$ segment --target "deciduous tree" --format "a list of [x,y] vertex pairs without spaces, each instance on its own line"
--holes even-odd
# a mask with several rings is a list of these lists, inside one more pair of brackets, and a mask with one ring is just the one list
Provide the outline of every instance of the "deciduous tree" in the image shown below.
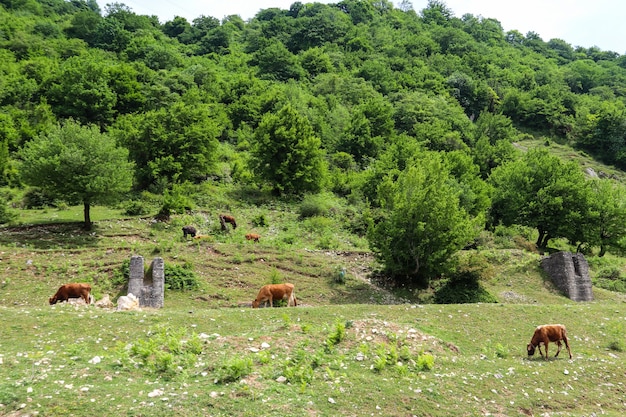
[[88,231],[92,226],[90,210],[92,205],[109,203],[114,201],[123,193],[129,190],[132,184],[132,164],[128,160],[128,151],[116,145],[115,141],[111,136],[101,133],[97,126],[83,126],[71,119],[62,124],[54,127],[48,135],[41,135],[25,144],[20,153],[22,178],[28,184],[39,187],[70,204],[82,203],[84,210],[84,226]]

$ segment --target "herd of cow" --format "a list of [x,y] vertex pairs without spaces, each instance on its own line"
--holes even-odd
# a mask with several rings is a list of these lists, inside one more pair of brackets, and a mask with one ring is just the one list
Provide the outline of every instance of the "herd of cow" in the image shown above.
[[[537,347],[541,356],[548,360],[548,346],[550,342],[557,343],[556,358],[560,353],[563,341],[572,360],[572,355],[565,326],[558,324],[538,326],[535,330],[530,342],[527,346],[527,352],[529,357],[534,355]],[[287,300],[287,307],[297,307],[297,300],[295,294],[295,286],[289,282],[281,284],[272,284],[264,285],[259,291],[257,296],[252,302],[252,308],[257,308],[268,303],[272,308],[274,301]],[[67,301],[72,298],[82,298],[86,304],[90,304],[94,301],[91,292],[91,285],[84,283],[63,284],[53,296],[49,298],[49,304],[53,305],[59,302]],[[220,214],[219,219],[224,231],[228,222],[235,229],[237,225],[234,217]],[[197,230],[192,226],[183,226],[182,230],[185,239],[189,235],[194,238],[198,238]],[[251,233],[246,235],[246,239],[258,242],[260,237],[258,234]],[[543,343],[545,350],[545,357],[540,347]]]
[[[235,219],[233,216],[229,215],[220,214],[219,217],[221,228],[224,231],[228,229],[227,223],[232,226],[233,230],[237,228],[237,224]],[[197,229],[191,225],[187,225],[183,227],[182,226],[183,236],[186,239],[188,235],[195,239],[201,239],[207,236],[198,234]],[[245,235],[246,240],[251,240],[254,242],[258,242],[261,237],[259,234],[253,233],[249,233]]]

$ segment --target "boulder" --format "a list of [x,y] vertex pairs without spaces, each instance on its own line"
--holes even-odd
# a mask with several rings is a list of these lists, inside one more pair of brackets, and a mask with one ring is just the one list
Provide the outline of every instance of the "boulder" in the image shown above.
[[139,302],[138,298],[131,293],[127,294],[129,295],[119,297],[117,301],[117,311],[121,311],[138,310],[139,308]]
[[589,275],[589,269],[588,264],[583,254],[579,253],[574,254],[565,251],[561,251],[544,258],[541,261],[541,266],[547,273],[552,281],[561,292],[573,301],[593,301],[592,284]]

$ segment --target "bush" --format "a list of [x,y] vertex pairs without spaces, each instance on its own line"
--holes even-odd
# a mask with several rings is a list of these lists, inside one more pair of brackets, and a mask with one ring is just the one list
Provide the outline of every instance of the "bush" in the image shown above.
[[188,264],[179,265],[173,264],[165,264],[165,287],[172,290],[191,290],[199,288],[200,282],[198,278],[192,269],[192,266]]
[[497,299],[485,289],[476,281],[449,280],[445,285],[435,292],[434,302],[440,304],[450,304],[473,303],[497,303]]
[[24,208],[29,209],[33,209],[49,207],[55,207],[55,198],[51,195],[38,188],[30,188],[24,195],[22,201]]
[[124,209],[125,214],[131,216],[147,215],[150,211],[146,204],[141,201],[132,200],[126,203]]
[[235,357],[224,362],[217,371],[216,381],[219,383],[223,383],[236,382],[252,372],[253,360],[248,357]]
[[12,221],[17,218],[17,214],[13,212],[9,209],[8,204],[4,198],[0,197],[0,224],[10,223]]
[[313,194],[305,196],[299,207],[300,217],[301,219],[317,216],[328,216],[334,209],[336,212],[336,203],[333,196],[329,194]]

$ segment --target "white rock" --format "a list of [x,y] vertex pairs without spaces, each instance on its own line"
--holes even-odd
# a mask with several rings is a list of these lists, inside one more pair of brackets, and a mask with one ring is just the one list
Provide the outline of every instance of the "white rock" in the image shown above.
[[160,396],[164,394],[164,391],[160,389],[156,389],[149,393],[148,392],[148,397],[152,398],[155,397]]
[[331,397],[329,397],[328,400],[329,403],[334,404],[336,403],[334,399]]
[[279,376],[276,380],[276,382],[283,383],[287,381],[287,378],[284,376]]

